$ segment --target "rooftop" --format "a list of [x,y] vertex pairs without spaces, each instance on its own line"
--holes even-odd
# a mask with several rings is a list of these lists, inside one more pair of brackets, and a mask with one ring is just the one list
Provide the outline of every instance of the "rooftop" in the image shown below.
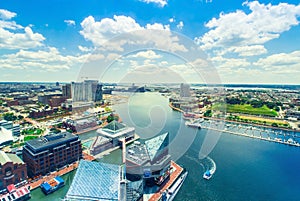
[[115,120],[114,120],[108,124],[107,125],[103,127],[103,130],[110,132],[115,132],[113,133],[117,132],[126,127],[125,125],[120,123]]
[[145,144],[135,143],[134,143],[127,147],[126,154],[126,159],[140,165],[143,164],[148,161],[152,161],[158,156],[159,156],[162,151],[168,146],[169,142],[169,133],[165,133],[153,138],[146,141],[145,140]]
[[1,126],[0,127],[0,145],[5,144],[9,142],[14,140],[13,136],[12,131],[5,128]]
[[169,133],[165,133],[149,140],[145,141],[145,143],[149,156],[151,160],[151,161],[155,159],[160,153],[162,151],[168,146],[169,142]]
[[66,200],[118,200],[119,196],[120,184],[120,167],[117,165],[81,160],[78,167],[76,174],[66,196]]
[[135,128],[133,127],[128,127],[125,125],[114,120],[102,128],[98,129],[97,132],[101,135],[106,136],[104,137],[115,138],[122,137],[122,136],[127,134],[129,133],[133,133],[135,132]]
[[11,162],[20,164],[24,164],[24,163],[17,155],[9,153],[5,153],[4,151],[0,151],[0,164],[3,165],[7,163],[7,162]]
[[66,141],[77,140],[78,138],[79,137],[68,132],[64,132],[57,134],[53,134],[47,135],[43,137],[27,141],[25,145],[36,151],[45,149],[55,145],[56,146],[68,142]]

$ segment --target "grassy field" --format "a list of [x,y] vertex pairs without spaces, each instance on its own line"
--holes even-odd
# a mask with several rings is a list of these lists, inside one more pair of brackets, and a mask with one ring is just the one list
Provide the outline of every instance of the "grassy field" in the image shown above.
[[236,105],[227,104],[227,105],[218,103],[220,104],[214,104],[212,107],[213,110],[225,111],[228,113],[238,113],[256,115],[260,115],[273,117],[277,116],[277,112],[273,110],[270,109],[265,105],[259,108],[253,108],[251,105],[247,104],[242,105],[234,104]]
[[284,125],[282,124],[288,124],[288,122],[282,120],[270,119],[259,117],[253,117],[245,116],[241,115],[240,117],[239,115],[240,119],[245,119],[257,121],[262,122],[271,123],[269,124],[275,123],[280,124]]

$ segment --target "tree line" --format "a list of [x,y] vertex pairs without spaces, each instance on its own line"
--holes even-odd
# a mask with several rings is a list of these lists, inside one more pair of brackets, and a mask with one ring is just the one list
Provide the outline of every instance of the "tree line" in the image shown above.
[[246,98],[239,98],[235,97],[229,98],[227,96],[225,100],[227,104],[233,104],[231,105],[238,104],[242,105],[245,104],[249,104],[254,108],[259,108],[264,106],[265,104],[268,108],[273,109],[276,111],[278,111],[280,110],[279,106],[282,106],[282,103],[280,102],[263,101],[261,100],[250,100]]

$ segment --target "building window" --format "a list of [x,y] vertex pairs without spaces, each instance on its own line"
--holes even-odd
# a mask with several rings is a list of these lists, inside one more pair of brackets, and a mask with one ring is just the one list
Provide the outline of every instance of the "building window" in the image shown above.
[[15,174],[15,183],[18,183],[19,181],[19,179],[18,174]]
[[9,167],[5,169],[5,175],[8,176],[12,175],[12,169],[13,168]]
[[22,180],[25,180],[25,173],[26,172],[22,171]]

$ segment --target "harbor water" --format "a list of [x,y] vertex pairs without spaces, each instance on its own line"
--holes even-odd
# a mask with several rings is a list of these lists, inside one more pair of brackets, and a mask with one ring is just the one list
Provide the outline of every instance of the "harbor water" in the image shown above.
[[[175,159],[177,163],[187,169],[189,173],[175,200],[180,201],[229,201],[258,200],[287,201],[300,200],[300,196],[299,192],[300,186],[300,148],[292,146],[234,135],[223,132],[212,150],[208,155],[216,164],[217,168],[216,172],[210,180],[203,179],[203,174],[210,166],[210,160],[199,158],[199,153],[206,136],[215,134],[207,131],[207,129],[199,129],[186,127],[181,117],[181,113],[173,111],[168,105],[168,99],[157,93],[145,93],[137,93],[130,97],[128,103],[119,104],[114,106],[115,111],[122,117],[123,122],[129,126],[136,126],[136,132],[143,138],[147,138],[160,133],[169,132],[171,144],[174,141],[173,147],[170,147],[170,153],[176,155]],[[70,184],[75,172],[75,171],[63,177],[66,181],[66,186],[46,197],[39,189],[32,191],[32,200],[61,200],[66,193],[69,186],[68,179]],[[121,151],[119,150],[99,160],[106,162],[119,164],[121,160]],[[86,134],[83,134],[79,137],[84,140],[96,135],[95,131],[91,131]],[[177,145],[179,140],[182,146]],[[181,149],[182,153],[178,153]]]

